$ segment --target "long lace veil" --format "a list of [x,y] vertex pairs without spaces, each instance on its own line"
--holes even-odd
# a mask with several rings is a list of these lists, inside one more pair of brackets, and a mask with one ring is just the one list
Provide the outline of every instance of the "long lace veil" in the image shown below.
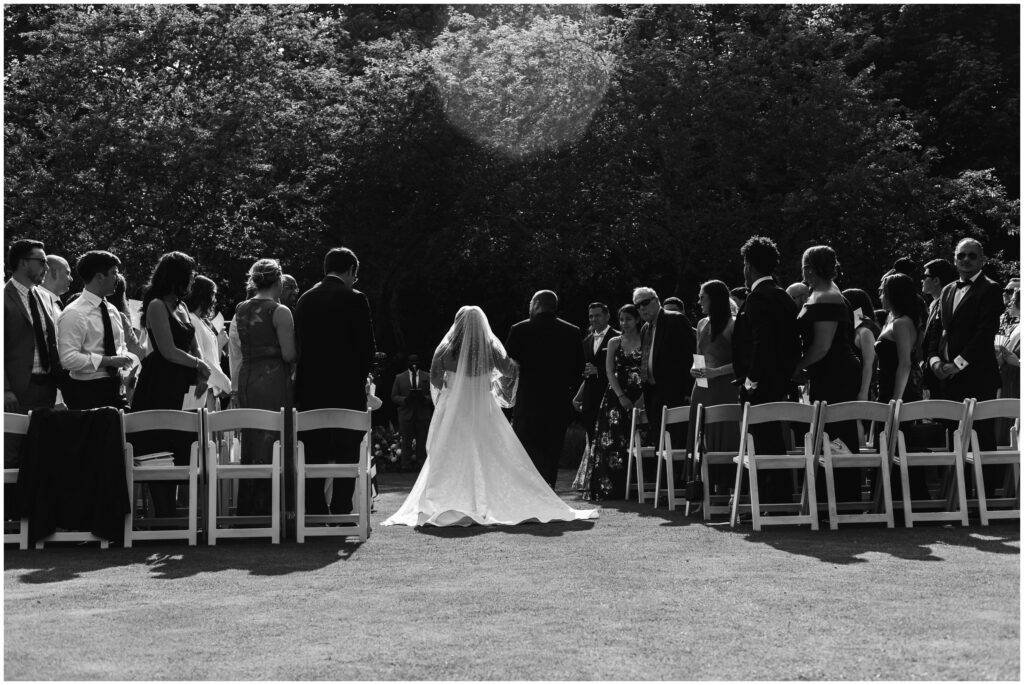
[[436,349],[431,366],[431,393],[436,406],[443,388],[449,395],[448,401],[460,407],[462,398],[470,398],[469,393],[479,392],[489,386],[489,390],[502,408],[514,407],[518,380],[518,365],[509,358],[502,344],[493,333],[485,313],[478,306],[463,306],[456,314],[453,324]]

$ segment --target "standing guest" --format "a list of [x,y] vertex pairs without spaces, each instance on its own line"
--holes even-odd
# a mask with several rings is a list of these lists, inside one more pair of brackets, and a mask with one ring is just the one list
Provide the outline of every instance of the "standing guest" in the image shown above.
[[120,312],[104,298],[112,295],[116,287],[118,270],[121,262],[115,255],[105,251],[89,251],[80,257],[75,268],[85,285],[80,297],[69,303],[60,316],[57,326],[60,363],[71,373],[62,390],[65,403],[70,409],[89,409],[108,406],[127,410],[128,403],[124,394],[120,371],[129,369],[136,361],[128,355]]
[[[688,394],[693,384],[690,374],[696,345],[694,331],[688,318],[683,313],[667,311],[662,308],[657,293],[650,287],[639,287],[633,290],[633,303],[637,308],[644,323],[641,329],[642,352],[641,369],[641,379],[644,385],[645,409],[649,426],[652,428],[651,439],[657,442],[660,438],[662,430],[662,409],[683,406],[687,403]],[[682,444],[685,440],[685,431],[677,423],[670,431],[674,444]]]
[[881,329],[873,315],[874,308],[869,296],[864,290],[857,288],[850,288],[842,291],[842,295],[853,309],[855,326],[854,332],[853,349],[861,364],[860,387],[856,397],[858,401],[874,400],[877,396],[877,370],[875,344]]
[[69,263],[61,256],[51,254],[46,256],[47,270],[42,285],[45,290],[42,294],[50,297],[56,311],[62,311],[63,307],[61,299],[70,289],[71,281],[71,272]]
[[[324,260],[324,279],[300,297],[296,311],[296,343],[299,357],[296,372],[295,403],[300,411],[323,408],[341,408],[365,411],[367,407],[366,384],[376,349],[369,303],[366,296],[353,288],[358,279],[359,260],[351,249],[341,247],[330,249]],[[337,458],[344,463],[358,463],[362,435],[351,431],[329,429],[322,431],[309,431],[302,435],[308,463],[323,463]],[[355,479],[333,479],[331,503],[326,500],[323,480],[309,480],[306,490],[306,512],[312,514],[351,514]]]
[[[1000,386],[1000,375],[993,349],[1002,310],[1001,291],[997,284],[981,272],[986,260],[982,244],[973,238],[964,238],[958,243],[954,257],[960,279],[944,287],[939,297],[939,311],[925,342],[925,351],[931,371],[944,385],[942,398],[959,402],[970,397],[982,401],[994,398]],[[994,429],[991,420],[975,423],[981,450],[988,451],[996,449]],[[996,481],[986,473],[987,485],[992,487]],[[998,466],[986,468],[998,470]]]
[[190,321],[195,330],[195,339],[200,357],[212,371],[207,382],[210,390],[206,407],[212,411],[219,408],[219,397],[230,395],[232,388],[230,380],[221,367],[221,359],[222,351],[227,344],[228,338],[226,331],[217,328],[212,321],[217,301],[217,286],[212,280],[204,276],[197,275],[185,299],[185,304],[189,311]]
[[[282,291],[281,268],[276,259],[259,259],[249,270],[249,284],[256,292],[254,297],[239,304],[236,309],[229,338],[232,384],[237,387],[236,402],[238,407],[280,411],[283,407],[288,414],[292,408],[291,365],[297,358],[293,320],[290,309],[278,302]],[[244,516],[269,514],[272,509],[272,485],[269,481],[248,479],[241,482],[239,488],[237,513]],[[267,431],[242,430],[241,460],[242,464],[268,464],[272,462],[273,445],[278,436]]]
[[[180,410],[191,387],[196,386],[197,397],[205,389],[211,370],[201,357],[195,341],[195,331],[183,301],[194,279],[195,261],[189,255],[176,251],[162,254],[153,270],[142,300],[142,323],[147,332],[151,352],[143,359],[131,406],[133,411],[164,409]],[[188,465],[190,457],[190,439],[167,432],[153,431],[134,441],[136,450],[143,453],[166,450],[172,451],[175,465]],[[175,512],[175,491],[177,486],[173,483],[151,483],[149,487],[157,517],[173,516]]]
[[916,355],[920,324],[918,320],[917,290],[911,278],[901,273],[895,273],[882,279],[879,293],[883,306],[889,314],[889,320],[879,335],[875,345],[879,367],[879,383],[878,402],[887,403],[893,399],[909,402],[921,399],[920,385],[915,380],[914,368],[917,362]]
[[505,347],[507,354],[519,364],[519,382],[517,399],[513,413],[513,429],[541,476],[554,489],[557,479],[559,462],[566,432],[572,416],[572,400],[580,370],[584,364],[579,328],[557,317],[558,297],[552,290],[540,290],[531,299],[528,319],[511,326]]
[[300,291],[296,279],[292,276],[288,274],[282,274],[282,289],[280,301],[292,311],[294,312],[296,306],[300,295]]
[[919,340],[922,347],[922,368],[924,388],[929,392],[931,397],[942,398],[944,383],[933,374],[923,352],[927,340],[937,334],[937,325],[940,308],[939,303],[941,292],[944,287],[958,278],[957,270],[949,261],[942,259],[935,259],[925,265],[922,276],[922,293],[932,299],[927,311],[923,334]]
[[[695,382],[691,393],[690,410],[686,448],[693,449],[698,404],[702,404],[706,407],[724,404],[737,404],[738,394],[732,360],[732,344],[735,322],[729,306],[730,300],[728,287],[723,281],[711,280],[702,285],[699,292],[699,303],[705,316],[697,323],[697,354],[704,356],[705,369],[691,368],[691,374],[694,379],[706,378],[707,387],[701,387]],[[704,434],[704,447],[710,451],[724,451],[738,449],[739,444],[737,428],[723,423],[709,426]],[[726,492],[731,483],[727,469],[720,466],[712,466],[708,478],[717,492]]]
[[795,282],[786,287],[786,293],[793,299],[797,306],[799,308],[803,307],[810,295],[810,290],[806,283],[800,282]]
[[1014,316],[1011,312],[1013,295],[1020,287],[1020,278],[1011,278],[1003,289],[1002,295],[1005,310],[1001,316],[1000,321],[999,333],[1005,336],[1009,335],[1011,330],[1016,326],[1019,320],[1019,314]]
[[[413,354],[408,356],[408,368],[406,372],[396,374],[392,387],[392,401],[396,405],[401,441],[400,470],[419,469],[426,461],[426,442],[430,423],[433,413],[429,373],[420,368],[418,355]],[[413,458],[413,440],[416,444]]]
[[748,286],[740,286],[742,287],[733,288],[730,292],[730,297],[737,307],[737,312],[744,304],[749,294],[750,290]]
[[[997,347],[997,357],[1000,369],[1001,381],[1000,398],[1020,398],[1020,290],[1016,288],[1013,292],[1010,302],[1010,313],[1017,322],[1012,327],[1007,334],[1005,343]],[[1009,433],[1012,422],[1007,420],[1000,420],[996,425],[997,436],[999,444],[1010,444]]]
[[677,297],[674,296],[666,298],[663,304],[663,308],[665,311],[681,313],[685,314],[685,306],[682,300]]
[[588,318],[590,325],[590,332],[584,339],[582,344],[584,363],[583,380],[573,403],[577,410],[581,412],[588,442],[594,441],[596,423],[600,405],[608,387],[609,380],[606,369],[606,365],[609,341],[620,333],[609,325],[609,307],[601,302],[594,302],[588,306]]
[[[797,325],[802,341],[803,355],[796,364],[797,375],[805,375],[810,385],[810,401],[826,401],[831,404],[856,400],[861,383],[861,365],[852,347],[854,325],[851,308],[834,281],[839,266],[832,247],[821,245],[809,248],[803,253],[802,264],[803,279],[810,284],[811,295],[797,317]],[[842,440],[852,454],[859,452],[859,438],[855,421],[833,423],[828,426],[829,438]],[[840,502],[860,500],[860,481],[839,470],[836,485],[836,496]]]
[[133,354],[141,360],[147,355],[140,343],[139,334],[133,324],[126,296],[126,280],[123,274],[118,273],[114,293],[108,297],[107,301],[117,309],[121,317],[124,332],[128,351]]
[[[632,407],[643,405],[643,390],[640,376],[641,360],[640,313],[634,305],[625,305],[617,311],[622,333],[609,339],[605,372],[609,382],[599,407],[594,439],[590,441],[572,487],[582,493],[583,499],[593,501],[626,498],[625,483],[627,456],[630,438]],[[646,427],[641,427],[641,439],[645,441]]]
[[[795,363],[800,354],[796,323],[798,308],[790,296],[773,280],[772,275],[779,262],[779,253],[775,242],[765,236],[752,236],[741,248],[744,277],[750,291],[736,318],[732,341],[732,360],[741,403],[749,402],[753,405],[786,400],[791,393],[791,378]],[[759,476],[759,489],[765,502],[790,501],[791,490],[789,474],[770,472]],[[750,427],[757,449],[765,454],[782,454],[786,449],[780,426],[768,424]]]
[[5,285],[4,316],[5,412],[26,413],[35,409],[53,407],[56,401],[58,379],[62,370],[58,352],[57,311],[53,308],[51,298],[40,292],[48,267],[43,242],[24,239],[13,241],[7,255],[7,265],[13,275]]

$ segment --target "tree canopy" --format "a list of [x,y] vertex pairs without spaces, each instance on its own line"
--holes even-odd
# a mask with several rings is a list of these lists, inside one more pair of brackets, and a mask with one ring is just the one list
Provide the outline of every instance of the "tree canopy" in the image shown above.
[[454,5],[5,5],[5,229],[7,238],[39,237],[53,253],[73,257],[90,248],[110,249],[124,259],[131,292],[141,289],[158,255],[173,248],[191,252],[230,302],[242,298],[245,269],[258,257],[276,256],[306,289],[319,279],[323,252],[344,243],[363,259],[360,282],[371,299],[383,348],[429,352],[461,304],[484,306],[499,336],[525,312],[532,291],[550,287],[561,295],[563,316],[580,324],[592,299],[618,306],[641,283],[695,305],[698,285],[711,277],[741,285],[740,245],[755,232],[773,236],[783,254],[780,279],[797,280],[800,251],[815,243],[831,244],[840,256],[843,286],[870,291],[896,258],[950,257],[957,238],[971,234],[985,242],[996,277],[1018,271],[1019,173],[1019,8],[1015,6],[700,5]]

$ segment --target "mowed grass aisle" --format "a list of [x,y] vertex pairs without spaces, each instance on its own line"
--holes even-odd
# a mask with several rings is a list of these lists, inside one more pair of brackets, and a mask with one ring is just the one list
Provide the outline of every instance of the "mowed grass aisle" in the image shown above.
[[[379,527],[379,522],[396,510],[413,483],[413,476],[386,474],[370,540],[361,545],[321,539],[305,545],[230,541],[213,548],[144,543],[130,550],[67,545],[38,552],[5,551],[4,676],[8,679],[227,679],[434,680],[543,679],[547,680],[920,679],[1019,679],[1019,527],[1016,521],[988,528],[926,525],[911,530],[853,526],[836,532],[786,528],[754,534],[748,525],[735,529],[634,503],[605,507],[598,522],[424,531]],[[572,472],[562,471],[558,492],[569,502]]]

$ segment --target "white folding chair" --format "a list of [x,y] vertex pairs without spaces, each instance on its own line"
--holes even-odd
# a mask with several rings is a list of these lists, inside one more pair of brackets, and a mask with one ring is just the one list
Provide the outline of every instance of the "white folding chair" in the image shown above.
[[[627,470],[625,488],[625,495],[627,500],[632,489],[636,490],[639,503],[644,503],[647,498],[655,496],[655,490],[646,488],[643,472],[643,459],[656,456],[658,448],[642,446],[639,433],[640,417],[640,410],[634,407],[632,413],[629,444],[627,452]],[[631,484],[634,468],[636,472],[636,484]]]
[[[274,411],[246,408],[204,413],[204,430],[207,447],[207,543],[215,546],[217,539],[230,538],[270,537],[273,544],[280,544],[282,518],[281,507],[282,448],[286,439],[285,433],[284,410]],[[271,510],[269,515],[243,516],[222,514],[218,507],[218,493],[222,481],[242,479],[265,479],[271,482]],[[229,457],[217,453],[228,448],[229,442],[215,438],[224,431],[260,430],[278,433],[278,439],[273,443],[271,464],[230,463]]]
[[[674,408],[662,407],[662,429],[656,453],[657,463],[653,506],[657,508],[660,493],[665,490],[669,510],[674,510],[677,504],[689,504],[683,495],[676,495],[674,462],[683,462],[687,459],[688,451],[684,440],[682,445],[678,447],[673,447],[669,427],[681,424],[686,425],[689,421],[690,406],[683,406]],[[663,470],[666,475],[665,488],[661,487]]]
[[[742,421],[740,454],[735,458],[738,464],[731,516],[731,525],[736,525],[742,488],[742,475],[745,470],[749,471],[750,509],[754,531],[759,531],[762,525],[809,524],[812,530],[818,530],[818,523],[814,477],[816,462],[814,449],[819,423],[820,402],[813,405],[791,402],[776,402],[752,406],[746,402]],[[763,454],[758,452],[754,438],[749,431],[752,426],[780,421],[807,424],[810,430],[803,436],[803,450],[801,454]],[[804,474],[802,495],[800,503],[784,503],[760,504],[757,473],[766,470],[802,470]],[[774,512],[791,511],[795,509],[798,513],[766,517],[762,516],[762,512]]]
[[[5,516],[5,523],[4,544],[17,543],[20,550],[28,549],[28,519],[24,518],[8,521]],[[30,415],[26,415],[4,412],[4,429],[5,435],[20,436],[24,439],[28,432],[30,420]],[[18,480],[19,468],[4,468],[4,481],[5,487],[10,484],[16,484]]]
[[[152,540],[185,539],[191,547],[197,544],[198,525],[200,465],[205,454],[203,446],[205,441],[202,425],[203,417],[199,411],[163,410],[151,410],[125,414],[122,412],[123,439],[126,451],[126,469],[128,490],[134,501],[135,485],[140,483],[163,482],[187,483],[189,492],[187,516],[145,519],[144,524],[159,526],[159,529],[136,527],[141,522],[133,514],[128,517],[125,527],[124,547],[131,547],[134,540]],[[185,465],[168,465],[162,466],[142,465],[136,466],[134,462],[136,456],[131,437],[137,434],[154,430],[178,432],[195,435],[195,441],[191,444],[189,463]]]
[[[875,402],[851,401],[832,405],[822,402],[819,417],[821,450],[817,451],[819,464],[824,467],[830,528],[836,530],[840,522],[885,522],[888,528],[894,528],[894,520],[890,478],[890,442],[888,437],[891,433],[895,414],[896,401],[890,401],[888,405]],[[835,468],[877,468],[880,473],[881,488],[879,501],[872,505],[876,512],[863,513],[867,503],[859,501],[846,503],[836,501]],[[875,435],[875,451],[863,445],[858,454],[833,454],[828,429],[829,424],[855,420],[873,422],[883,426]],[[855,509],[858,513],[840,514],[839,509]]]
[[[969,448],[965,455],[966,462],[973,466],[977,496],[976,502],[968,501],[968,506],[974,505],[978,507],[981,523],[986,527],[991,519],[1020,519],[1020,455],[1019,442],[1020,420],[1020,399],[1008,398],[978,402],[972,398],[968,430],[969,440]],[[1010,446],[1000,447],[993,451],[980,451],[977,433],[974,427],[977,421],[999,419],[1013,420],[1010,435]],[[1011,469],[1004,487],[1004,496],[1000,498],[986,498],[983,471],[984,465],[1011,465]]]
[[705,449],[707,441],[702,439],[709,426],[720,424],[733,424],[737,433],[740,429],[743,415],[743,406],[739,404],[725,404],[706,407],[702,405],[698,405],[692,450],[700,456],[701,478],[703,482],[703,518],[706,522],[715,514],[731,514],[731,493],[711,493],[710,466],[735,466],[739,450],[717,451]]
[[[370,517],[371,487],[369,469],[371,412],[334,408],[327,408],[294,413],[294,446],[296,477],[296,541],[302,544],[307,536],[356,536],[362,541],[367,540],[370,532]],[[311,464],[306,462],[305,446],[299,438],[301,432],[322,429],[343,429],[363,433],[358,463],[333,463]],[[354,513],[341,515],[310,515],[305,512],[306,480],[312,478],[318,479],[349,478],[356,479]],[[338,527],[333,524],[354,524],[354,527]]]
[[[900,399],[897,403],[895,422],[897,440],[892,462],[900,468],[904,515],[906,527],[911,528],[915,521],[960,521],[963,526],[968,526],[968,514],[964,473],[965,432],[970,410],[970,401],[927,400],[904,403]],[[951,445],[946,444],[946,448],[912,452],[908,449],[904,425],[925,419],[958,422]],[[910,485],[910,467],[939,466],[952,467],[952,486],[955,490],[943,498],[925,500],[912,500]],[[923,508],[938,509],[938,511],[915,511]],[[958,508],[953,511],[952,502],[955,498]]]

